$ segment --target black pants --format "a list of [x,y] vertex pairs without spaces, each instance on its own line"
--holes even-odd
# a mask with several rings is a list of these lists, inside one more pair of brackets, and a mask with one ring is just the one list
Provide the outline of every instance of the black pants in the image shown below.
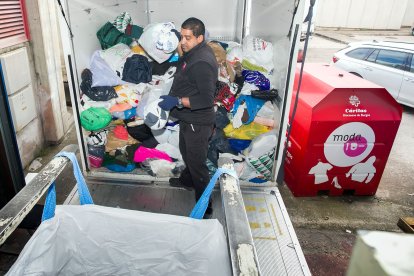
[[184,183],[188,186],[194,187],[195,191],[196,201],[200,198],[209,181],[209,172],[206,164],[209,141],[213,131],[214,125],[197,125],[180,122],[179,143],[179,148],[186,167],[180,176],[180,182]]

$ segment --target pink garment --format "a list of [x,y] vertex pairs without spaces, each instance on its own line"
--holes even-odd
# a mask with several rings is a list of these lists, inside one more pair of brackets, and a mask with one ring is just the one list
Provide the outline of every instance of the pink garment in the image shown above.
[[104,160],[103,159],[103,158],[92,155],[89,154],[88,156],[89,162],[91,167],[98,168],[100,168],[101,167]]
[[259,124],[274,128],[275,126],[275,121],[271,119],[263,117],[256,116],[254,119],[254,122],[259,123]]
[[162,159],[167,161],[172,162],[172,160],[170,156],[164,152],[160,151],[156,149],[147,148],[143,146],[141,146],[135,151],[134,158],[134,162],[142,162],[146,160],[147,159]]

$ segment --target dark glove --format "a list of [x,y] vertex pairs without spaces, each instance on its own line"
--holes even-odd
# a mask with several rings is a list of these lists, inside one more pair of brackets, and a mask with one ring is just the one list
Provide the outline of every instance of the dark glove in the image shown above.
[[159,107],[166,111],[168,111],[172,109],[173,108],[178,105],[179,101],[180,100],[176,97],[171,96],[167,95],[164,95],[159,98],[163,100],[158,103]]

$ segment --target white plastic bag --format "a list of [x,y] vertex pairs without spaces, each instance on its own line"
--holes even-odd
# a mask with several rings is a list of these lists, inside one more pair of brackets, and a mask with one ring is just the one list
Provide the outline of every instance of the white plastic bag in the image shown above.
[[168,22],[166,23],[156,23],[147,25],[144,29],[143,33],[139,39],[139,43],[144,49],[156,62],[161,63],[169,59],[173,51],[177,48],[178,44],[178,39],[171,29],[175,29],[174,23]]
[[250,157],[257,157],[257,158],[271,151],[275,148],[277,140],[277,134],[276,130],[272,130],[257,137],[253,139],[251,143],[248,148],[244,151],[245,156]]
[[243,59],[244,59],[255,65],[264,67],[268,72],[272,71],[274,67],[273,62],[273,47],[271,43],[261,39],[250,36],[246,36],[243,40]]
[[126,45],[122,43],[120,43],[110,48],[100,51],[100,55],[110,67],[114,72],[118,72],[120,77],[122,78],[123,71],[124,65],[126,61],[129,56],[132,56],[133,53],[130,48]]
[[76,206],[64,205],[57,207],[55,217],[42,223],[30,240],[7,275],[144,275],[148,276],[153,275],[231,275],[226,240],[223,228],[217,220],[198,220],[185,217],[136,211],[92,205]]
[[93,75],[92,78],[92,87],[103,86],[115,86],[125,84],[128,82],[123,81],[111,68],[100,55],[100,51],[95,51],[91,58],[90,69]]
[[44,220],[24,248],[16,261],[7,274],[11,276],[26,275],[143,275],[148,276],[157,275],[231,275],[231,267],[226,239],[222,225],[216,219],[202,220],[185,217],[163,214],[159,214],[94,205],[76,160],[76,156],[72,153],[59,153],[72,160],[80,198],[81,206],[69,205],[56,206],[56,195],[54,189],[49,189],[42,218]]

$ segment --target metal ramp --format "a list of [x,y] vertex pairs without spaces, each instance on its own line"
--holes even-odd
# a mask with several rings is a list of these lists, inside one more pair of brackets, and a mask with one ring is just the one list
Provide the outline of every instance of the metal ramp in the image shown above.
[[246,212],[248,218],[253,240],[255,245],[259,264],[261,271],[261,275],[311,275],[302,251],[291,223],[282,199],[277,188],[270,188],[263,191],[259,191],[251,189],[242,189],[242,194]]

